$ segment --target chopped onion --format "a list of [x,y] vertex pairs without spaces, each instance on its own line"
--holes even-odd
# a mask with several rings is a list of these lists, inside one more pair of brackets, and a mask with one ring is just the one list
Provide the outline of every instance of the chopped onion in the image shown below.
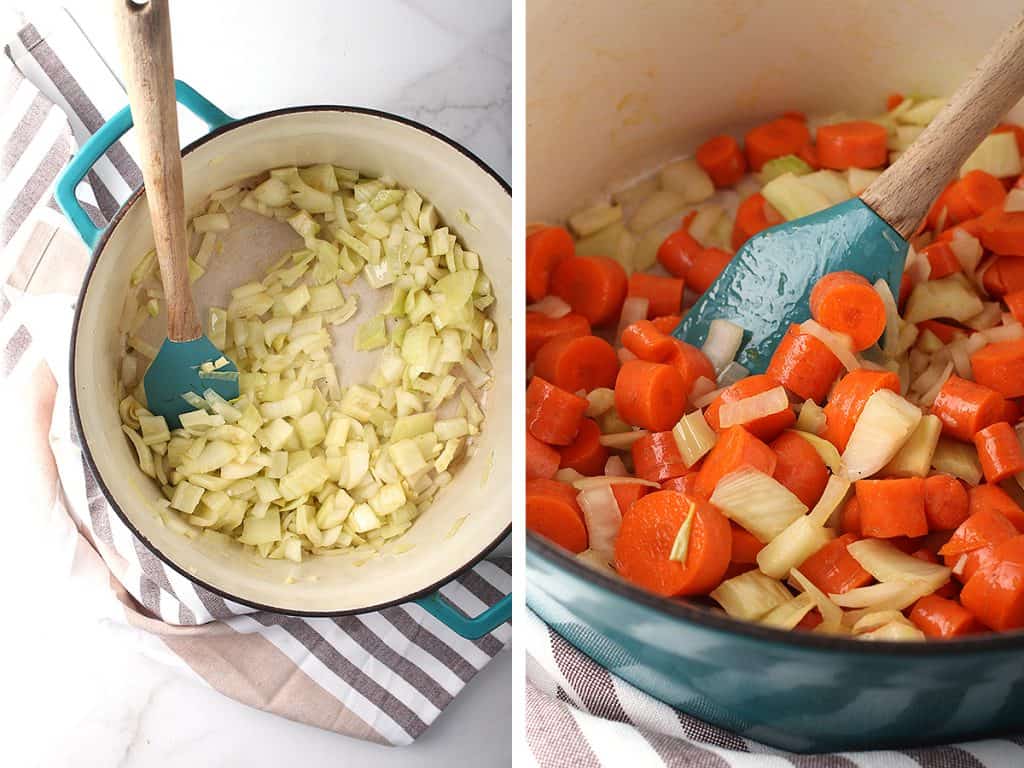
[[989,343],[997,343],[1018,340],[1024,337],[1024,326],[1016,322],[1007,324],[1004,321],[1004,324],[989,328],[980,332]]
[[981,311],[963,321],[964,325],[974,330],[981,331],[993,328],[1000,323],[1002,316],[1001,307],[999,302],[983,302]]
[[930,592],[925,590],[921,582],[909,582],[896,580],[853,589],[841,594],[829,594],[830,599],[837,605],[843,608],[856,608],[891,609],[902,610]]
[[819,434],[826,424],[826,418],[823,410],[817,403],[809,399],[804,402],[800,408],[798,417],[795,426],[796,430],[815,436]]
[[[1003,210],[1008,213],[1015,212],[1024,212],[1024,189],[1020,188],[1014,188],[1009,191],[1004,201]],[[955,237],[956,232],[953,233]]]
[[583,513],[588,533],[589,548],[599,554],[604,555],[611,559],[614,555],[614,546],[622,520],[621,512],[610,485],[599,485],[582,490],[576,498]]
[[831,474],[821,495],[808,516],[812,523],[819,526],[824,526],[828,524],[845,500],[851,489],[851,482],[847,479],[838,474]]
[[953,235],[949,244],[951,249],[958,260],[964,272],[969,275],[975,274],[983,256],[983,249],[978,239],[958,226],[953,231]]
[[851,629],[854,634],[858,634],[871,631],[879,628],[893,621],[906,621],[901,611],[891,610],[874,611],[870,611],[866,613],[855,613],[851,612],[844,615],[847,617],[856,617],[852,624]]
[[717,378],[717,382],[720,387],[726,387],[750,375],[750,371],[745,367],[738,363],[734,360],[726,365]]
[[556,471],[554,478],[560,482],[574,485],[577,481],[585,479],[585,476],[571,468],[563,468]]
[[800,327],[800,332],[812,335],[827,346],[849,372],[860,368],[861,364],[852,350],[852,343],[848,336],[831,331],[813,320],[806,320]]
[[682,417],[672,430],[672,434],[683,461],[688,468],[693,466],[717,443],[717,434],[707,423],[701,410],[697,410]]
[[692,404],[698,408],[703,408],[709,405],[716,400],[727,387],[717,388],[708,391],[694,399],[692,397]]
[[586,490],[599,487],[604,487],[612,485],[624,485],[628,484],[639,485],[654,488],[661,488],[658,483],[633,476],[603,475],[605,476],[583,476],[578,473],[576,473],[572,480],[568,481],[578,490]]
[[899,317],[897,304],[888,284],[884,279],[879,279],[874,284],[874,288],[882,300],[886,316],[886,322],[883,340],[882,349],[887,356],[892,357],[896,354],[895,350],[899,339],[902,322]]
[[706,339],[703,345],[702,350],[715,369],[716,373],[721,373],[729,363],[733,361],[743,341],[744,331],[739,325],[723,319],[713,319],[709,326]]
[[931,466],[937,471],[952,475],[963,480],[972,486],[978,485],[982,476],[982,470],[975,447],[970,444],[962,443],[956,440],[940,437],[932,457]]
[[792,630],[809,612],[815,608],[815,601],[811,595],[804,593],[796,597],[772,610],[760,620],[762,624],[785,630]]
[[634,430],[627,432],[601,435],[599,439],[600,445],[617,450],[629,450],[636,441],[648,434],[647,430]]
[[587,549],[577,554],[576,559],[597,571],[609,576],[618,577],[618,575],[611,566],[608,557],[591,549]]
[[620,364],[624,364],[629,361],[636,360],[637,356],[625,347],[619,347],[616,351]]
[[984,308],[981,300],[970,286],[966,279],[960,273],[939,279],[923,281],[914,287],[907,301],[903,316],[905,322],[916,324],[929,319],[946,318],[962,322],[978,315]]
[[771,477],[751,467],[744,467],[727,475],[720,480],[709,500],[727,516],[764,543],[770,542],[795,520],[807,512],[807,507],[789,490]]
[[597,388],[585,394],[588,404],[585,415],[590,418],[594,418],[602,415],[606,413],[614,407],[615,397],[614,390],[607,388]]
[[901,621],[892,621],[875,630],[856,635],[857,639],[869,641],[923,641],[927,639],[924,633],[905,619]]
[[542,299],[538,302],[527,306],[526,310],[529,312],[537,312],[551,318],[556,319],[563,317],[571,312],[571,306],[559,297],[551,294]]
[[810,443],[813,448],[817,451],[822,460],[829,468],[834,473],[842,473],[843,469],[843,464],[839,452],[831,442],[813,434],[797,429],[793,432],[795,432]]
[[706,395],[717,390],[716,382],[704,376],[700,376],[695,381],[688,396],[689,400],[696,405],[696,400],[703,398]]
[[869,397],[855,426],[842,457],[846,477],[852,481],[871,476],[892,460],[917,427],[922,415],[920,409],[888,389],[882,389],[875,392]]
[[617,341],[621,339],[623,330],[634,323],[647,318],[649,306],[649,299],[645,297],[629,297],[624,300],[621,310],[616,339]]
[[807,515],[795,519],[781,532],[762,548],[757,555],[757,563],[760,571],[773,578],[782,578],[830,541],[836,535],[832,530],[815,524]]
[[792,600],[792,594],[780,581],[770,578],[756,569],[753,569],[722,582],[710,595],[730,617],[751,621],[759,619],[781,605]]
[[847,548],[849,554],[867,571],[880,582],[919,582],[929,588],[925,594],[929,594],[948,582],[951,570],[947,567],[920,559],[907,554],[888,541],[868,538],[851,543]]
[[780,386],[774,388],[743,399],[723,404],[719,412],[720,428],[725,429],[737,425],[742,425],[786,410],[790,408],[789,398],[784,387]]
[[842,623],[843,612],[832,600],[796,568],[790,570],[790,577],[799,587],[805,593],[812,597],[822,617],[824,625],[830,628],[838,627]]
[[606,476],[621,477],[629,476],[630,474],[623,461],[619,456],[610,456],[606,462],[604,471]]
[[921,405],[926,407],[931,406],[941,389],[952,374],[954,366],[952,362],[948,362],[942,369],[932,385],[918,397],[918,401]]
[[954,339],[948,346],[951,358],[957,375],[963,378],[972,379],[973,373],[969,355],[967,349],[967,342],[965,338],[960,337]]
[[914,431],[893,459],[883,468],[882,473],[888,477],[927,477],[941,432],[941,421],[932,413],[923,416]]

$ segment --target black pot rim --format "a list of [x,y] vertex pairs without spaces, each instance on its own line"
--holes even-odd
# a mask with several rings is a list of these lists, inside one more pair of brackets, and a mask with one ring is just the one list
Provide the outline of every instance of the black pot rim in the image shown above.
[[[76,302],[69,357],[71,400],[74,426],[78,433],[84,457],[108,503],[128,529],[161,561],[194,584],[218,596],[255,609],[279,614],[311,618],[344,616],[378,611],[428,596],[469,570],[486,557],[512,532],[512,522],[496,538],[481,549],[479,553],[443,578],[424,588],[396,599],[365,607],[330,611],[304,611],[278,606],[271,606],[237,596],[204,581],[176,563],[144,536],[130,520],[107,487],[93,457],[81,421],[75,369],[78,330],[85,297],[99,257],[111,234],[127,212],[143,194],[144,188],[141,184],[118,210],[103,231],[95,246]],[[408,118],[376,109],[346,105],[306,105],[268,111],[237,119],[211,131],[182,149],[183,157],[203,145],[230,131],[255,122],[284,115],[319,112],[351,113],[380,118],[412,128],[446,144],[472,161],[511,197],[511,186],[486,163],[468,148],[428,126]]]

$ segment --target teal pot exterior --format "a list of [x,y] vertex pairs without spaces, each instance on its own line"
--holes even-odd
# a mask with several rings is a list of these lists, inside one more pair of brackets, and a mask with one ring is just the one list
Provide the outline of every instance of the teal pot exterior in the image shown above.
[[796,752],[850,751],[946,743],[1024,732],[1024,633],[982,636],[966,640],[923,643],[867,642],[801,632],[784,632],[734,620],[702,607],[660,598],[588,568],[558,548],[529,533],[527,552],[527,605],[566,640],[614,674],[673,707],[757,741]]

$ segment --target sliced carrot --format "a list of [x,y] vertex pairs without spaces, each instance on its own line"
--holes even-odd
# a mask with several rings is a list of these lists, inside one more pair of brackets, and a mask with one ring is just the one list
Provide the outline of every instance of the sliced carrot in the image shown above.
[[947,241],[936,241],[922,249],[920,253],[927,258],[930,265],[929,279],[940,279],[956,273],[962,271],[962,265]]
[[669,479],[686,475],[690,470],[683,461],[671,431],[650,432],[634,442],[631,449],[635,472],[637,476],[649,481],[661,483]]
[[1011,123],[1000,123],[991,133],[999,133],[1012,132],[1015,136],[1019,152],[1024,156],[1024,127]]
[[938,550],[945,564],[953,569],[954,576],[962,583],[966,583],[977,571],[991,564],[996,546],[1018,534],[1017,530],[1008,519],[993,509],[983,507],[972,513],[956,530],[947,542]]
[[1005,399],[1005,405],[1003,419],[1012,425],[1016,425],[1021,419],[1022,413],[1021,406],[1017,400],[1011,399]]
[[683,381],[684,390],[689,394],[698,378],[704,377],[714,381],[716,376],[713,366],[701,350],[685,342],[673,338],[675,348],[673,354],[665,361],[678,372]]
[[979,231],[981,241],[984,247],[999,255],[1024,256],[1024,212],[1019,211],[1011,212],[1006,212],[997,207],[990,209],[980,217]]
[[1024,536],[1017,536],[996,546],[993,555],[993,563],[987,568],[978,571],[967,581],[961,593],[961,603],[982,623],[995,631],[1009,631],[1024,627]]
[[529,235],[526,240],[526,290],[528,301],[537,302],[548,294],[552,274],[561,261],[575,255],[575,246],[572,237],[567,230],[561,227],[545,227]]
[[854,484],[861,517],[862,535],[880,538],[890,538],[905,536],[912,538],[925,535],[928,531],[924,499],[924,482],[921,477],[875,480],[859,480]]
[[844,533],[851,533],[859,537],[861,533],[860,507],[857,501],[856,495],[852,495],[843,506],[840,515],[840,530]]
[[692,471],[687,474],[680,476],[670,478],[661,483],[662,490],[670,490],[689,495],[696,495],[696,485],[697,473]]
[[[942,424],[942,433],[969,443],[978,431],[1000,420],[1004,411],[1003,397],[995,390],[982,384],[966,380],[953,374],[942,386],[931,407],[932,413],[938,416]],[[975,376],[979,379],[977,367],[974,369]]]
[[584,316],[593,325],[598,326],[613,322],[617,319],[626,294],[627,280],[623,267],[613,259],[601,256],[573,256],[562,260],[555,269],[552,276],[550,290],[569,304],[575,312]]
[[559,468],[560,459],[559,452],[554,448],[540,441],[527,430],[526,435],[526,480],[542,478],[548,479],[552,478]]
[[566,391],[551,384],[540,377],[534,375],[529,384],[526,395],[527,417],[527,428],[537,439],[550,445],[569,445],[575,438],[583,415],[588,405],[587,399]]
[[676,345],[671,337],[656,327],[655,322],[648,320],[642,320],[631,324],[622,331],[621,344],[640,359],[649,362],[665,362],[676,352]]
[[753,171],[760,171],[765,162],[778,157],[799,152],[801,148],[810,143],[810,134],[805,123],[795,119],[782,117],[755,127],[745,135],[745,149],[749,165]]
[[560,318],[552,318],[538,312],[526,312],[526,335],[527,363],[532,362],[540,348],[548,341],[556,336],[564,335],[579,336],[589,335],[591,331],[590,323],[580,314],[570,313]]
[[[717,431],[721,431],[719,415],[722,406],[728,403],[735,402],[770,390],[779,386],[779,382],[764,374],[757,374],[741,379],[723,390],[705,411],[705,418],[709,426]],[[773,440],[795,423],[796,416],[790,407],[782,411],[759,418],[743,425],[746,430],[759,439],[766,441]]]
[[682,303],[685,284],[683,279],[657,276],[635,271],[628,279],[627,296],[647,298],[649,302],[647,318],[679,313]]
[[613,388],[619,366],[619,360],[614,348],[604,339],[591,335],[582,336],[565,335],[554,337],[543,346],[536,355],[534,367],[535,374],[567,392],[590,391],[602,387]]
[[921,223],[918,232],[922,231],[926,229],[934,230],[943,225],[945,226],[960,221],[951,214],[948,203],[948,196],[956,181],[954,180],[949,182],[932,204],[926,216],[925,221]]
[[615,385],[615,406],[620,418],[632,425],[655,431],[670,430],[684,413],[688,394],[682,378],[673,366],[632,359],[621,366]]
[[888,137],[886,128],[880,124],[868,121],[851,121],[842,123],[822,125],[818,128],[816,134],[816,147],[820,163],[823,167],[838,170],[853,168],[869,169],[884,166],[888,158],[887,141]]
[[588,535],[583,516],[576,499],[577,493],[571,486],[554,480],[538,478],[526,482],[526,528],[549,539],[555,543],[574,553],[579,553],[586,549],[588,544]]
[[803,631],[812,631],[824,622],[819,609],[814,609],[809,612],[795,625],[795,629]]
[[656,317],[651,321],[658,330],[665,334],[673,334],[681,321],[682,318],[680,314],[669,314],[660,317]]
[[1020,290],[1005,294],[1003,300],[1007,308],[1014,318],[1019,322],[1024,322],[1024,290]]
[[688,272],[686,278],[686,285],[697,293],[704,293],[715,281],[731,260],[732,254],[718,248],[707,248],[701,252]]
[[756,564],[757,555],[765,545],[752,534],[734,523],[730,523],[732,539],[731,558],[733,563],[744,564]]
[[810,295],[810,311],[813,318],[827,328],[850,336],[856,351],[861,351],[873,345],[881,336],[885,329],[886,319],[885,308],[881,298],[868,281],[856,273],[845,271],[827,274],[814,285]]
[[999,421],[980,430],[973,437],[985,478],[988,483],[995,483],[1024,471],[1024,451],[1014,428],[1004,421]]
[[[646,495],[634,503],[623,519],[615,547],[616,570],[625,579],[659,595],[667,597],[706,594],[719,584],[729,565],[731,550],[731,538],[728,520],[708,502],[671,491],[658,491]],[[693,515],[686,558],[684,563],[669,559],[676,537],[692,509]]]
[[777,463],[773,477],[801,500],[809,508],[813,507],[821,495],[828,480],[829,472],[820,456],[809,441],[792,431],[786,431],[769,444],[777,456]]
[[719,135],[707,141],[698,148],[695,154],[696,161],[711,178],[715,186],[720,188],[732,186],[742,179],[746,171],[746,159],[736,139],[727,135]]
[[989,484],[982,484],[969,489],[969,509],[970,515],[982,510],[997,513],[1009,521],[1018,532],[1024,533],[1024,511],[1008,493],[998,486]]
[[926,330],[931,332],[945,344],[949,344],[958,336],[964,336],[967,332],[962,328],[936,320],[926,320],[917,324],[918,329],[922,333]]
[[657,252],[658,262],[675,277],[685,280],[690,270],[704,248],[689,232],[688,228],[684,227],[672,233],[662,242]]
[[834,444],[840,451],[844,450],[856,423],[869,397],[880,389],[888,389],[899,394],[900,384],[898,376],[894,372],[860,369],[847,373],[834,387],[824,408],[827,424],[820,435]]
[[987,345],[971,355],[971,365],[976,382],[1009,398],[1024,396],[1024,339],[992,343]]
[[583,418],[580,422],[576,438],[568,445],[558,449],[560,456],[560,468],[569,468],[588,476],[602,475],[604,471],[605,464],[608,458],[608,450],[600,442],[601,431],[596,422],[588,418]]
[[943,531],[956,529],[969,515],[968,493],[957,478],[942,473],[924,478],[924,496],[925,512],[928,528],[933,531]]
[[803,146],[795,155],[803,160],[813,169],[817,170],[822,167],[820,161],[817,149],[814,144],[808,143]]
[[715,445],[705,458],[694,482],[696,493],[705,498],[710,498],[719,481],[726,475],[744,467],[750,467],[770,476],[773,475],[777,462],[777,456],[771,448],[741,426],[734,426],[721,434]]
[[983,273],[982,278],[983,285],[987,292],[994,296],[999,296],[1024,289],[1024,260],[1013,256],[996,257]]
[[952,241],[957,229],[976,238],[979,238],[980,228],[980,219],[976,217],[958,223],[953,226],[949,226],[940,233],[936,239],[941,241],[948,242]]
[[858,536],[851,533],[846,533],[828,542],[816,552],[808,557],[799,567],[800,572],[817,587],[827,594],[842,594],[852,589],[864,586],[872,582],[873,578],[847,550],[848,545],[858,540]]
[[621,514],[625,515],[633,504],[648,492],[649,487],[635,483],[615,483],[610,486],[619,508]]
[[800,325],[791,324],[772,357],[766,372],[767,376],[781,384],[788,390],[802,399],[811,399],[817,402],[823,402],[831,387],[843,368],[842,364],[832,351],[817,337],[800,332]]
[[760,193],[754,193],[743,200],[738,207],[731,239],[731,244],[734,250],[738,250],[742,244],[759,232],[769,227],[782,222],[783,218],[765,199]]
[[909,615],[910,621],[928,637],[943,638],[951,638],[960,637],[978,632],[980,627],[972,614],[957,602],[934,595],[924,596],[916,602]]
[[[932,594],[936,596],[948,599],[955,599],[959,592],[959,585],[954,580],[950,580]],[[914,557],[921,560],[935,564],[942,564],[941,559],[930,549],[926,547],[921,547],[910,553]],[[929,537],[925,537],[924,541],[928,541]]]
[[897,92],[892,92],[887,95],[886,100],[886,111],[890,111],[894,109],[902,103],[904,99],[903,95]]
[[956,222],[962,222],[981,215],[995,206],[1001,206],[1006,196],[1006,191],[1000,181],[993,175],[981,170],[973,170],[954,183],[947,192],[947,203],[950,213]]

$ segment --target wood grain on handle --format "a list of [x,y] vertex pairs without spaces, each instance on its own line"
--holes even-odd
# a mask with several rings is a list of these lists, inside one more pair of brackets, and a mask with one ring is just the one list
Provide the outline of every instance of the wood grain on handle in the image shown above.
[[188,250],[173,68],[168,4],[167,0],[150,0],[144,4],[137,4],[131,0],[114,0],[126,86],[139,145],[141,164],[168,314],[168,338],[173,341],[188,341],[202,336],[202,329],[192,295],[188,271]]
[[967,81],[958,89],[948,103],[911,146],[877,179],[859,197],[904,238],[909,238],[926,215],[930,206],[967,158],[1010,108],[1024,96],[1024,16],[1021,16],[990,50]]

